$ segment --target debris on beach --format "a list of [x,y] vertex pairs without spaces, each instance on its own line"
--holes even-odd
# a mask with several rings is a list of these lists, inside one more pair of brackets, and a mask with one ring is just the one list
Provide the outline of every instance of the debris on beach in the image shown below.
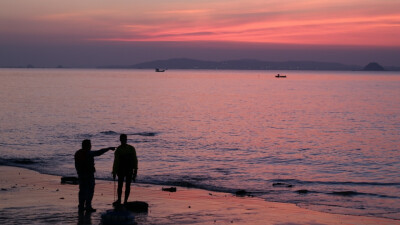
[[177,191],[176,187],[164,188],[163,186],[162,191],[172,192],[176,192]]

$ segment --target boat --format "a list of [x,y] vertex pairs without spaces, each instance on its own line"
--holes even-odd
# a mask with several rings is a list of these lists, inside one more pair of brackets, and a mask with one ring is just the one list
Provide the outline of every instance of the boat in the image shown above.
[[279,78],[286,78],[286,75],[282,75],[278,74],[274,77]]
[[155,71],[156,72],[165,72],[165,69],[156,68]]

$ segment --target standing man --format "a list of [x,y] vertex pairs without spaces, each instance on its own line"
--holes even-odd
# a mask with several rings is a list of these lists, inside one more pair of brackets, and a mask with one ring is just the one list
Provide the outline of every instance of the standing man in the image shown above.
[[138,166],[138,162],[135,148],[132,146],[127,144],[127,134],[121,134],[120,139],[121,145],[116,149],[115,154],[113,166],[113,179],[115,180],[117,174],[118,177],[118,187],[117,191],[118,195],[118,198],[114,205],[121,205],[121,199],[123,184],[125,178],[125,193],[124,204],[127,203],[130,192],[130,185],[133,179],[134,183],[137,175]]
[[97,210],[92,207],[92,201],[94,193],[95,181],[94,175],[95,171],[94,161],[94,157],[99,156],[110,150],[115,150],[115,147],[111,147],[102,149],[95,151],[91,151],[91,141],[87,139],[82,141],[82,149],[78,150],[75,154],[74,159],[75,157],[75,167],[78,175],[79,185],[79,196],[78,194],[79,199],[78,212],[83,213],[85,209],[87,213],[88,212],[94,212]]

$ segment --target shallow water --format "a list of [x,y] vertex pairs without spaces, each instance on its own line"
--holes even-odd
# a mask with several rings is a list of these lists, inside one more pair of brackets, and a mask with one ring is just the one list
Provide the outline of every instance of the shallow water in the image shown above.
[[[94,149],[111,146],[118,146],[119,133],[127,133],[131,143],[136,147],[139,160],[139,173],[138,182],[186,186],[218,191],[234,192],[243,188],[252,195],[271,201],[296,203],[300,206],[322,211],[360,215],[367,215],[400,219],[400,150],[400,74],[385,72],[334,72],[286,71],[287,79],[276,79],[274,71],[207,71],[169,70],[163,74],[147,70],[38,69],[0,69],[0,164],[31,168],[44,173],[60,175],[75,175],[73,154],[78,150],[83,139],[91,138]],[[113,155],[110,151],[96,159],[97,178],[110,179]],[[298,190],[308,190],[300,194]]]

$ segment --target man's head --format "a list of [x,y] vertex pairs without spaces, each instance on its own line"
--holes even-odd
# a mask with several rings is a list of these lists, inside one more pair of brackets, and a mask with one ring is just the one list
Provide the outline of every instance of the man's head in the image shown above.
[[91,150],[91,141],[88,139],[86,139],[82,141],[82,149],[85,150]]
[[127,142],[127,135],[125,134],[121,134],[120,137],[121,144],[126,144]]

